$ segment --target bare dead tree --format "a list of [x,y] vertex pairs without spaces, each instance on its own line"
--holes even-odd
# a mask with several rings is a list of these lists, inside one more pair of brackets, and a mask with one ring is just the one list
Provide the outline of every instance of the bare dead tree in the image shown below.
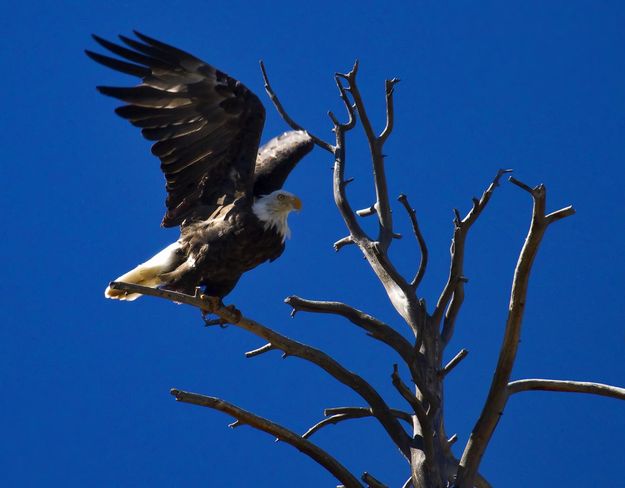
[[[407,411],[391,408],[382,396],[362,377],[348,370],[326,353],[287,337],[202,294],[199,290],[193,296],[126,283],[112,283],[111,288],[154,296],[190,305],[217,315],[220,321],[242,328],[264,340],[267,344],[245,354],[252,358],[273,349],[309,361],[360,396],[366,405],[325,409],[325,417],[301,435],[219,398],[174,389],[170,392],[179,401],[206,407],[226,413],[236,420],[231,426],[248,425],[268,433],[300,450],[326,469],[346,488],[366,487],[381,488],[387,486],[367,472],[357,477],[331,455],[309,440],[313,434],[328,425],[366,417],[374,417],[405,458],[409,467],[404,488],[480,488],[491,486],[479,473],[480,462],[510,396],[523,391],[538,390],[595,394],[625,400],[625,389],[591,382],[539,379],[510,380],[519,342],[529,280],[533,263],[544,235],[550,225],[575,213],[572,205],[546,214],[547,190],[543,184],[532,187],[510,176],[509,181],[530,195],[533,205],[530,227],[515,268],[504,336],[489,393],[459,461],[449,449],[458,436],[447,437],[443,420],[444,380],[469,353],[463,348],[448,364],[443,364],[443,354],[454,333],[455,323],[463,302],[466,279],[463,274],[466,238],[471,228],[485,209],[502,177],[512,170],[500,169],[480,198],[474,198],[470,209],[464,217],[455,209],[449,275],[433,310],[428,311],[424,300],[418,296],[418,289],[427,267],[428,250],[414,210],[404,194],[397,198],[408,215],[422,257],[413,278],[407,281],[387,256],[395,235],[385,172],[384,145],[394,128],[393,90],[399,79],[387,80],[385,84],[386,122],[383,130],[377,135],[370,121],[357,83],[358,63],[347,73],[334,76],[346,113],[346,121],[342,122],[329,111],[336,142],[331,144],[311,134],[315,143],[334,157],[333,189],[335,203],[346,225],[347,235],[333,244],[337,251],[348,245],[357,246],[382,284],[391,303],[414,336],[410,342],[394,327],[360,310],[341,302],[312,300],[291,296],[285,300],[293,311],[336,315],[344,318],[393,350],[410,375],[406,381],[400,376],[398,364],[392,366],[391,382],[404,400]],[[345,178],[346,154],[346,136],[359,120],[369,145],[376,200],[370,207],[354,212],[347,196],[347,187],[351,180]],[[264,67],[261,63],[266,92],[283,119],[294,129],[303,130],[286,112],[271,86]],[[357,217],[377,216],[378,232],[375,238],[365,232]]]

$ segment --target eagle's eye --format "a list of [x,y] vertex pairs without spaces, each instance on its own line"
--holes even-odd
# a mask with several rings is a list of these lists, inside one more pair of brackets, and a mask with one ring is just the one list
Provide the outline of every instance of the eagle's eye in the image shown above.
[[285,200],[286,196],[283,194],[278,194],[277,198],[280,202],[281,201]]

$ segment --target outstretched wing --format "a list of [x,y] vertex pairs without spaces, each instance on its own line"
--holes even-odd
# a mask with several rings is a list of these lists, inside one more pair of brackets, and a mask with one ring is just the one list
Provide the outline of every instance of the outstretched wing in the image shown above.
[[266,195],[281,188],[289,174],[300,160],[314,148],[314,142],[306,131],[288,131],[272,139],[260,148],[256,162],[253,191],[255,196]]
[[141,78],[142,82],[134,87],[97,87],[101,93],[122,100],[128,104],[116,109],[116,113],[140,128],[145,139],[157,141],[152,147],[152,153],[161,159],[161,168],[166,178],[167,210],[162,222],[165,227],[179,225],[186,219],[206,218],[217,206],[229,203],[252,191],[254,167],[265,116],[264,109],[259,99],[241,83],[190,54],[134,31],[141,42],[120,36],[128,48],[93,36],[100,45],[119,56],[122,60],[87,51],[87,55],[96,61],[115,70]]

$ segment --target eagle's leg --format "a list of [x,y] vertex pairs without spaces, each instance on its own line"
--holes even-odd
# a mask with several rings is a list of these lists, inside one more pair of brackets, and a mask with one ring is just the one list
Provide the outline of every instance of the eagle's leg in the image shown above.
[[203,293],[202,287],[195,287],[195,297],[200,299],[206,303],[207,307],[201,309],[201,316],[206,326],[220,325],[221,327],[225,327],[226,322],[221,317],[215,318],[209,318],[208,316],[215,313],[213,311],[225,307],[220,297],[210,296]]
[[[221,297],[207,295],[202,292],[202,287],[196,287],[195,292],[195,296],[206,303],[207,307],[201,309],[202,318],[206,326],[219,325],[224,328],[227,323],[237,323],[241,320],[242,316],[241,312],[233,305],[225,305]],[[215,311],[220,309],[228,311],[234,318],[230,320],[226,319],[220,316],[217,318],[208,318],[207,316],[215,313]]]

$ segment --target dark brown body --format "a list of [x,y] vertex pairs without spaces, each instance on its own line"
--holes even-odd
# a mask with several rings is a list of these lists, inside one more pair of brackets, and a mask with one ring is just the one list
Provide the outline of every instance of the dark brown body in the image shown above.
[[208,220],[191,223],[183,227],[180,240],[181,246],[178,252],[180,259],[176,269],[161,276],[166,281],[165,288],[193,295],[196,286],[202,286],[206,294],[223,298],[233,289],[242,274],[267,261],[272,261],[280,256],[284,250],[282,236],[273,228],[265,229],[263,224],[249,208],[245,202],[239,201],[234,204],[220,208]]

